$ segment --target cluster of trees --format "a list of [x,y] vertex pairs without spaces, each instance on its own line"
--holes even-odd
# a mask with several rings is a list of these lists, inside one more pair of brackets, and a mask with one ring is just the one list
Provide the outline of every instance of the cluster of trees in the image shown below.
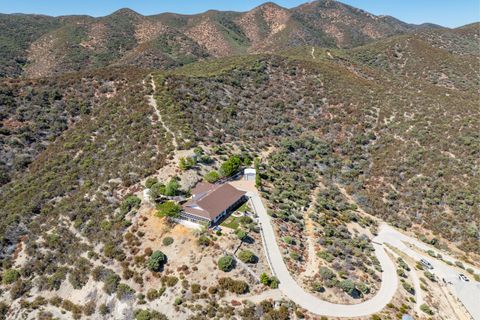
[[155,177],[151,177],[146,180],[145,186],[149,189],[149,195],[153,201],[157,201],[165,197],[170,197],[178,195],[180,191],[180,187],[177,176],[172,178],[165,184],[160,183]]
[[243,154],[239,156],[238,155],[234,155],[230,157],[220,165],[219,171],[212,171],[207,173],[204,177],[208,182],[213,183],[217,182],[221,178],[226,178],[231,176],[239,171],[241,165],[248,165],[251,163],[251,159],[247,154]]

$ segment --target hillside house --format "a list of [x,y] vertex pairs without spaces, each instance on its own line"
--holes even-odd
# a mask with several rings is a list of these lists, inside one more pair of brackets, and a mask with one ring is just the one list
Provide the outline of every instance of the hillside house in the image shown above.
[[192,189],[192,197],[183,205],[183,209],[180,215],[182,219],[202,224],[213,225],[217,223],[228,214],[246,200],[246,192],[237,189],[228,183],[220,184],[213,184],[201,182]]

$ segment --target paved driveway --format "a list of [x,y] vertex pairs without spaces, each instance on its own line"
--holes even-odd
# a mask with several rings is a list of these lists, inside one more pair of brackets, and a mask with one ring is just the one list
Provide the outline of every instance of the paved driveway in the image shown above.
[[258,215],[263,235],[266,252],[273,274],[280,280],[279,289],[291,300],[303,308],[315,314],[336,317],[354,317],[370,315],[383,309],[387,303],[389,303],[396,291],[398,283],[395,266],[387,255],[382,245],[374,243],[375,253],[380,262],[382,269],[382,281],[380,289],[372,299],[358,304],[350,305],[346,305],[331,303],[320,299],[302,289],[291,275],[286,266],[279,248],[271,222],[266,210],[259,196],[254,193],[247,193],[250,197],[253,208]]

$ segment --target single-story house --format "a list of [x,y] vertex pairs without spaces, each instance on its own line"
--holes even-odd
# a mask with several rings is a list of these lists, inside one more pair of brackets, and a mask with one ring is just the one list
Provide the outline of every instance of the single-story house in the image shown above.
[[192,190],[192,198],[182,205],[183,209],[180,214],[180,218],[198,223],[212,225],[219,221],[232,211],[232,210],[246,199],[246,192],[238,190],[229,183],[219,184],[213,184],[202,182],[196,185]]

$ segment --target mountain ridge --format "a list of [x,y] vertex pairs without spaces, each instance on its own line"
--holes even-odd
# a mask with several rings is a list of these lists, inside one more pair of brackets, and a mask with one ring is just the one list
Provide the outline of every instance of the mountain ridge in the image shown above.
[[[70,71],[100,67],[127,62],[139,67],[167,69],[211,57],[222,57],[230,55],[273,52],[297,46],[308,45],[335,48],[349,48],[365,44],[378,39],[425,29],[424,25],[408,24],[390,16],[377,16],[336,1],[315,1],[288,9],[269,1],[245,12],[210,10],[196,14],[163,13],[151,15],[143,15],[129,8],[122,8],[109,15],[98,17],[86,15],[66,15],[55,17],[43,15],[0,15],[0,25],[6,30],[0,31],[0,36],[13,44],[2,48],[2,66],[0,70],[0,77],[40,77]],[[19,29],[19,24],[36,30],[17,39],[17,34],[8,33],[8,29]],[[169,45],[159,47],[144,40],[146,32],[151,37],[147,40],[168,41]],[[427,29],[440,27],[428,24]]]

